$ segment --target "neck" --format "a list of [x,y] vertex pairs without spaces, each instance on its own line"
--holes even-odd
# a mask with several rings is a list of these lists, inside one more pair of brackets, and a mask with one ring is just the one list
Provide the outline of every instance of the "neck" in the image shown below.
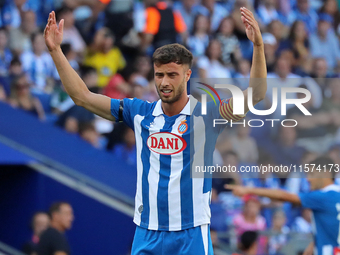
[[162,104],[161,104],[164,114],[171,117],[172,116],[179,114],[183,109],[189,100],[189,99],[186,92],[183,92],[181,98],[177,101],[174,103],[166,103],[162,101]]
[[323,185],[322,189],[330,185],[334,184],[333,180],[331,179],[324,179],[323,184]]
[[51,227],[54,228],[60,232],[63,233],[65,232],[65,230],[61,225],[54,221],[51,222]]

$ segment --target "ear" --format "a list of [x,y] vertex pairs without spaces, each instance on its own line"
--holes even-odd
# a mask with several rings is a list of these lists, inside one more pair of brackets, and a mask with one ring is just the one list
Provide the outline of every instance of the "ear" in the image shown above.
[[192,72],[192,70],[190,69],[188,69],[185,74],[186,78],[186,82],[188,82],[191,76]]

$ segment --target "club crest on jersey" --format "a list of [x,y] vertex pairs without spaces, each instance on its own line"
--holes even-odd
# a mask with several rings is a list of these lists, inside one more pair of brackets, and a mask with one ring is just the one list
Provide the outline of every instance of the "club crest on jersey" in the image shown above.
[[176,154],[181,152],[186,148],[187,144],[185,140],[181,137],[175,134],[167,132],[159,132],[153,134],[148,137],[147,142],[147,146],[148,146],[150,150],[156,153],[164,155],[171,155]]
[[188,127],[188,123],[187,125],[186,120],[182,121],[181,121],[180,125],[178,127],[178,132],[181,134],[183,134],[187,131]]

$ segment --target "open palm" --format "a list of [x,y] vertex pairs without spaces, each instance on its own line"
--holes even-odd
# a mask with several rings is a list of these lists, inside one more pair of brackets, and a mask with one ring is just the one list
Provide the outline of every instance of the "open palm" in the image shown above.
[[45,28],[44,33],[45,42],[50,52],[51,51],[56,50],[60,45],[62,42],[63,36],[63,32],[64,20],[62,19],[59,23],[59,28],[56,22],[55,12],[53,10],[49,15],[48,22]]
[[241,18],[243,23],[244,23],[246,31],[246,34],[249,40],[253,42],[255,46],[260,46],[263,44],[262,37],[259,26],[257,22],[254,17],[253,13],[249,10],[243,7],[241,9]]

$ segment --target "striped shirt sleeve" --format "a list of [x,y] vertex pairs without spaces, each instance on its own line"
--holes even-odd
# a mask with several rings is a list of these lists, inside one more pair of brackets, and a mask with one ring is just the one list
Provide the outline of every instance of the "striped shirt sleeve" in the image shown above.
[[231,120],[235,122],[239,121],[245,117],[247,115],[237,115],[233,114],[232,98],[228,98],[230,99],[226,99],[222,100],[222,101],[219,107],[219,112],[221,116],[225,119],[229,121]]

